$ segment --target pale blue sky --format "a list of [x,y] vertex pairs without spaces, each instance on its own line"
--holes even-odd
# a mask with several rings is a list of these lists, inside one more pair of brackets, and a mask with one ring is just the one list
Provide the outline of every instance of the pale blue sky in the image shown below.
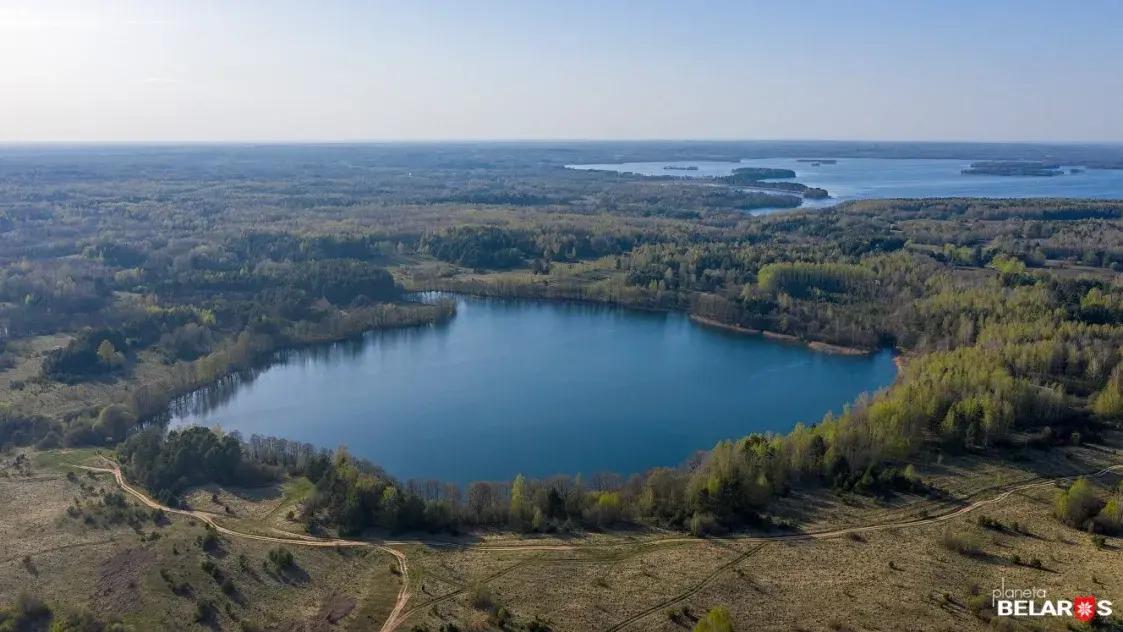
[[806,139],[1123,141],[1123,0],[304,0],[0,0],[0,141],[226,141],[506,139]]

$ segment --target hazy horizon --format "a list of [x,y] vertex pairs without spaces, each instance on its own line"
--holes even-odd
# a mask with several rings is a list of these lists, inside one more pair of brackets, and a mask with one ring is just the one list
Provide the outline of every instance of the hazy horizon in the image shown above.
[[830,144],[945,145],[1012,145],[1072,147],[1085,146],[1123,147],[1123,140],[995,140],[961,139],[952,140],[908,139],[788,138],[605,138],[497,138],[341,139],[272,139],[266,138],[254,140],[182,140],[176,139],[126,140],[0,140],[0,147],[62,147],[71,146],[80,147],[115,146],[120,147],[237,146],[304,146],[423,145],[550,144],[600,144],[613,145],[669,143],[674,144],[753,144]]
[[314,4],[295,2],[132,0],[8,0],[0,9],[0,132],[1,144],[249,144],[529,142],[803,142],[1011,142],[1049,144],[1123,144],[1123,84],[1113,79],[1123,48],[1114,26],[1123,22],[1123,3],[1107,0],[1062,4],[1044,0],[944,1],[842,3],[820,0],[796,3],[658,0],[640,4],[621,0],[525,3],[514,0],[485,0],[471,4],[442,0],[390,3],[332,0]]

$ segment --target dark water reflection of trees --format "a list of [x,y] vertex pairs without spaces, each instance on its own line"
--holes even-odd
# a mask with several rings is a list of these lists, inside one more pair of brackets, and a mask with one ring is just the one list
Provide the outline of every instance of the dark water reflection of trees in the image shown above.
[[285,365],[309,368],[318,365],[333,366],[348,363],[358,366],[366,350],[375,345],[391,345],[410,344],[424,337],[437,336],[444,339],[448,336],[449,323],[443,323],[426,326],[392,330],[369,332],[359,339],[279,351],[263,365],[244,371],[228,375],[205,387],[201,388],[173,401],[164,415],[155,420],[161,424],[180,418],[188,418],[205,416],[229,404],[243,389],[251,387],[264,373],[277,366]]

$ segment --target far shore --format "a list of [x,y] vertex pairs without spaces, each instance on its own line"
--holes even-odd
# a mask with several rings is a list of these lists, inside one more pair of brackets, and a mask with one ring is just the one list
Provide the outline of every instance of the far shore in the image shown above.
[[875,350],[865,349],[834,344],[817,341],[805,341],[791,335],[768,331],[751,329],[724,323],[711,319],[692,314],[688,317],[696,323],[706,326],[744,334],[759,335],[771,339],[802,344],[815,351],[839,355],[857,356],[874,354]]

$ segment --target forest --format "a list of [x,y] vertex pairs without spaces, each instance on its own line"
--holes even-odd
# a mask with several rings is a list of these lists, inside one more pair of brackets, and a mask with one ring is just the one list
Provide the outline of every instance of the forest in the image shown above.
[[[1123,291],[1116,272],[1123,263],[1123,201],[970,199],[852,201],[821,210],[749,215],[758,194],[679,179],[565,169],[565,163],[642,158],[658,144],[482,146],[205,147],[92,150],[7,150],[0,167],[0,444],[41,446],[118,445],[128,476],[169,502],[199,482],[248,483],[305,475],[317,490],[298,517],[310,529],[455,531],[487,525],[534,531],[655,524],[702,534],[773,524],[770,504],[795,488],[823,486],[868,495],[943,493],[919,479],[909,463],[936,454],[969,452],[1028,463],[1040,449],[1093,442],[1123,418]],[[852,403],[843,413],[783,434],[753,435],[719,445],[681,465],[624,477],[610,474],[450,485],[435,480],[401,481],[347,452],[196,428],[167,434],[159,423],[175,398],[268,362],[278,349],[355,338],[372,329],[430,324],[456,317],[452,302],[416,303],[412,291],[445,290],[490,296],[583,301],[678,311],[734,327],[866,350],[894,348],[906,359],[893,387]],[[1121,155],[1026,145],[1023,152],[987,146],[971,158],[1113,164]],[[779,143],[775,155],[861,156],[904,149]],[[686,143],[661,159],[694,159],[760,148]],[[49,336],[66,336],[24,375],[30,345]],[[47,398],[89,388],[88,400],[47,408]],[[949,148],[918,146],[915,155],[935,155]]]
[[1042,176],[1049,177],[1062,175],[1065,173],[1059,169],[1060,165],[1053,163],[1029,161],[984,161],[974,163],[968,168],[960,172],[965,175],[1031,176]]

